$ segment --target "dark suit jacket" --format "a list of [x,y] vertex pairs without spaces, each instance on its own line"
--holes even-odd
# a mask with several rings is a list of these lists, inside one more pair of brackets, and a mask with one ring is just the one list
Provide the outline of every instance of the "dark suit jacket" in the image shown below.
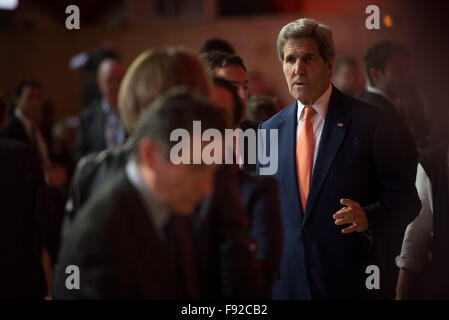
[[[256,173],[256,163],[253,163],[255,164],[249,162],[249,144],[248,144],[245,139],[244,150],[243,169],[248,172]],[[244,131],[248,129],[252,129],[256,134],[259,124],[260,123],[250,120],[246,120],[241,123],[240,128]],[[256,153],[256,158],[254,159],[257,159],[257,155]]]
[[[241,206],[245,205],[245,212],[250,221],[250,233],[257,246],[256,259],[262,263],[265,293],[271,286],[274,274],[279,262],[282,229],[280,219],[280,213],[277,182],[271,177],[259,177],[242,170],[238,170],[237,166],[229,165],[219,169],[216,178],[214,197],[206,200],[200,210],[199,216],[215,215],[225,217],[230,212],[238,211]],[[76,218],[77,213],[80,209],[100,188],[125,167],[131,148],[131,142],[127,141],[124,145],[117,148],[86,156],[79,162],[70,187],[69,198],[66,208],[65,221],[63,230],[69,229]],[[200,218],[197,225],[202,226]],[[229,193],[230,189],[237,192]],[[263,297],[269,297],[266,293]]]
[[75,160],[77,161],[86,155],[106,149],[106,143],[104,133],[104,116],[101,103],[101,100],[94,102],[83,110],[79,117],[79,122],[76,135],[75,148]]
[[[52,261],[55,262],[59,243],[59,237],[62,214],[65,196],[58,189],[47,186],[42,177],[42,186],[40,189],[40,195],[38,198],[40,214],[43,220],[40,230],[43,238],[44,245],[49,251]],[[29,146],[33,153],[32,161],[36,161],[36,170],[40,171],[39,175],[43,177],[43,172],[42,168],[42,163],[37,146],[34,146],[30,140],[21,121],[13,111],[5,127],[0,135],[23,143]]]
[[[123,170],[111,180],[94,196],[86,204],[78,214],[72,226],[65,232],[58,265],[55,271],[54,294],[57,299],[79,298],[84,299],[106,298],[119,299],[183,299],[173,266],[168,260],[163,242],[158,238],[146,208],[134,187],[129,182]],[[261,271],[253,260],[250,250],[250,242],[246,234],[246,222],[244,211],[228,211],[226,215],[202,215],[201,211],[193,217],[197,236],[196,240],[198,273],[200,277],[201,298],[210,298],[231,297],[238,298],[259,297],[262,287]],[[80,290],[67,290],[65,286],[66,277],[65,270],[68,265],[78,265],[81,275]]]
[[278,269],[281,250],[282,248],[282,225],[280,213],[279,190],[277,182],[274,178],[266,176],[257,176],[253,173],[250,173],[243,170],[239,170],[241,194],[246,207],[246,211],[250,222],[251,235],[257,245],[256,254],[256,258],[263,263],[266,292],[266,297],[271,297],[271,290],[275,274]]
[[381,95],[365,90],[364,90],[360,96],[360,100],[364,102],[380,109],[393,115],[395,115],[399,117],[399,115],[394,107],[388,99]]
[[[380,283],[381,290],[373,290],[367,293],[366,298],[373,299],[394,299],[395,295],[395,291],[399,270],[394,262],[396,256],[400,254],[400,250],[402,245],[403,234],[401,232],[396,234],[392,234],[388,237],[376,237],[377,246],[373,250],[373,254],[368,260],[369,263],[378,265],[382,271],[382,275]],[[400,135],[399,140],[401,144],[412,145],[421,144],[426,138],[414,137],[412,134],[405,121],[388,99],[381,95],[364,90],[360,98],[364,102],[369,104],[387,113],[394,120],[394,125],[398,127],[397,134]],[[409,153],[413,159],[417,158],[417,152]],[[420,121],[425,124],[423,119]],[[423,140],[421,143],[419,139]]]
[[1,256],[0,263],[0,298],[43,298],[46,294],[46,284],[40,257],[42,247],[41,234],[44,217],[40,216],[39,204],[38,200],[40,196],[44,182],[35,155],[29,146],[10,139],[0,138],[0,214],[1,218],[0,247]]
[[[374,239],[379,235],[403,232],[407,224],[412,221],[419,212],[420,204],[414,185],[417,160],[410,156],[410,147],[405,148],[389,118],[386,114],[359,101],[345,95],[333,87],[312,177],[306,208],[303,213],[300,204],[295,163],[297,113],[297,102],[292,104],[267,121],[261,124],[260,129],[278,129],[279,162],[278,169],[274,176],[279,182],[282,215],[284,230],[283,251],[280,264],[279,276],[274,285],[273,297],[277,299],[331,299],[354,298],[365,289],[365,267],[364,262],[370,250],[369,244],[362,233],[341,234],[341,227],[335,225],[332,215],[342,207],[338,201],[342,198],[349,198],[360,203],[367,215]],[[268,140],[265,148],[270,149]],[[258,166],[259,175],[263,169]]]
[[407,139],[412,139],[419,146],[425,146],[427,143],[427,132],[428,130],[427,125],[423,111],[420,105],[416,104],[414,109],[408,112],[408,116],[413,124],[415,128],[415,135],[414,137],[403,115],[400,114],[391,103],[390,101],[381,95],[371,92],[364,90],[360,96],[360,100],[375,107],[379,108],[384,111],[388,113],[393,117],[396,117],[401,124],[404,128],[405,133],[403,133],[409,137],[403,137]]
[[24,127],[23,126],[21,122],[14,113],[12,113],[7,122],[5,126],[2,130],[0,135],[11,139],[19,141],[25,144],[31,144],[31,141],[29,139]]
[[117,173],[123,170],[125,166],[131,151],[131,139],[124,143],[124,144],[115,148],[97,153],[90,154],[82,158],[78,163],[70,185],[68,198],[65,210],[65,220],[72,220],[85,202],[93,195],[109,180]]

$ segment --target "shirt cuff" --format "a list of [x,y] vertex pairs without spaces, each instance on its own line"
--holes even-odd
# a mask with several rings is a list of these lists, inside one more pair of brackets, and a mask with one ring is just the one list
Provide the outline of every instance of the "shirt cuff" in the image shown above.
[[424,256],[424,258],[419,258],[415,257],[413,258],[409,257],[405,257],[401,255],[400,255],[395,258],[396,265],[397,267],[402,269],[403,268],[411,270],[419,274],[422,270],[426,260]]

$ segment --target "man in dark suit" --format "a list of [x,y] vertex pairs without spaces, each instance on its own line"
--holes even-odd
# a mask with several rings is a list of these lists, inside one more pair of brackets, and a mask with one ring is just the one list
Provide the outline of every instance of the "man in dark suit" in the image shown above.
[[[19,83],[14,93],[14,103],[15,107],[8,119],[6,125],[0,133],[1,136],[18,141],[31,147],[31,150],[36,154],[33,158],[40,169],[44,178],[43,182],[42,193],[38,200],[41,203],[40,210],[45,211],[45,215],[47,220],[45,224],[46,230],[41,230],[44,235],[44,255],[49,258],[45,258],[46,261],[55,261],[59,238],[61,215],[59,203],[64,204],[64,201],[56,189],[66,180],[66,170],[61,166],[52,162],[50,156],[49,149],[40,129],[39,123],[42,113],[43,99],[42,88],[39,82],[26,80]],[[46,263],[46,274],[51,276],[51,262]]]
[[365,69],[368,80],[368,84],[359,99],[392,115],[391,116],[396,117],[398,123],[406,128],[408,132],[406,134],[416,141],[416,145],[421,148],[425,148],[427,145],[428,126],[424,112],[415,88],[414,89],[411,73],[410,53],[406,47],[401,43],[389,41],[381,41],[368,48],[364,57]]
[[[290,92],[297,101],[260,125],[260,129],[276,130],[278,138],[274,146],[268,138],[259,145],[263,154],[278,154],[277,169],[274,174],[279,183],[282,215],[284,230],[284,245],[278,275],[273,288],[273,298],[278,299],[329,299],[356,298],[370,286],[365,287],[367,277],[365,260],[379,235],[403,232],[406,226],[419,212],[420,204],[413,184],[416,167],[416,158],[410,157],[413,147],[401,144],[396,133],[397,129],[388,115],[342,93],[330,84],[330,80],[335,53],[330,29],[312,19],[299,19],[284,26],[278,37],[278,52]],[[266,167],[258,162],[258,174],[267,174]]]
[[[246,112],[248,96],[248,81],[247,70],[242,58],[236,55],[215,51],[203,53],[200,57],[205,62],[207,69],[212,76],[222,78],[230,82],[236,89],[242,107],[239,127],[245,132],[248,129],[256,130],[259,124],[254,121],[246,119]],[[236,155],[239,166],[249,172],[255,172],[256,168],[255,153],[255,145],[252,149],[248,142],[240,146],[240,145],[236,147]]]
[[31,145],[39,156],[39,160],[43,167],[48,167],[50,160],[47,146],[39,127],[39,122],[42,110],[43,102],[42,89],[40,84],[35,81],[22,81],[17,87],[14,92],[15,100],[15,109],[8,118],[7,122],[1,133],[1,135],[21,142],[25,144]]
[[[242,210],[228,211],[227,217],[191,215],[204,197],[213,191],[214,175],[217,165],[173,163],[171,150],[174,145],[187,141],[186,147],[191,154],[191,139],[170,142],[171,133],[176,129],[192,134],[193,120],[200,120],[202,131],[212,127],[224,132],[224,123],[220,113],[201,97],[183,90],[174,90],[155,101],[143,118],[133,135],[132,154],[126,165],[125,172],[120,173],[87,202],[76,218],[72,227],[64,236],[59,262],[55,275],[55,297],[65,299],[75,298],[162,299],[188,299],[230,297],[238,298],[259,296],[262,284],[261,273],[247,267],[252,258],[251,243],[245,232],[246,219]],[[80,272],[80,288],[72,290],[67,289],[65,269],[70,265],[76,265]]]
[[117,97],[120,84],[126,70],[117,59],[111,58],[103,60],[98,69],[98,84],[103,97],[101,101],[95,101],[89,106],[81,112],[76,136],[75,149],[75,160],[77,161],[84,156],[93,152],[97,152],[117,146],[123,143],[125,139],[125,131],[121,121],[117,106]]
[[0,131],[0,135],[12,139],[19,141],[25,144],[30,145],[37,155],[36,159],[43,168],[47,183],[51,186],[59,187],[65,184],[66,179],[66,170],[61,166],[52,162],[49,149],[40,128],[40,120],[42,116],[43,99],[42,94],[42,89],[39,82],[26,80],[19,83],[14,93],[14,108],[10,115],[4,128]]
[[[246,208],[246,213],[249,220],[251,235],[255,242],[256,246],[255,254],[257,259],[263,263],[265,279],[266,297],[270,297],[274,276],[278,266],[282,244],[282,226],[280,218],[280,207],[277,181],[271,177],[256,176],[255,173],[249,172],[240,168],[235,164],[228,164],[221,167],[221,171],[216,178],[216,190],[219,192],[226,192],[222,185],[224,180],[229,179],[220,173],[225,172],[238,170],[238,181],[240,193]],[[224,112],[227,128],[235,129],[239,127],[240,120],[242,116],[242,107],[236,89],[231,83],[224,79],[215,77],[213,86],[211,89],[211,102],[218,108]],[[254,130],[254,138],[256,134]]]
[[[427,143],[426,123],[424,114],[411,83],[410,60],[408,49],[401,43],[386,41],[380,41],[369,48],[364,56],[365,68],[368,84],[359,99],[385,112],[392,118],[399,131],[401,144],[408,144],[415,145],[420,149],[425,148]],[[397,233],[386,237],[377,239],[377,246],[373,249],[372,263],[379,265],[384,272],[380,282],[381,290],[370,292],[368,298],[379,299],[394,299],[395,293],[395,286],[398,276],[398,270],[394,262],[395,258],[400,252],[403,234]],[[407,102],[413,102],[413,104],[407,107]],[[417,154],[410,154],[415,158]]]
[[45,222],[45,218],[39,208],[39,200],[44,183],[42,173],[35,155],[30,147],[14,140],[0,137],[0,197],[2,229],[0,233],[0,250],[1,254],[0,265],[0,299],[43,299],[47,293],[43,267],[41,263],[41,254],[43,246],[42,236]]

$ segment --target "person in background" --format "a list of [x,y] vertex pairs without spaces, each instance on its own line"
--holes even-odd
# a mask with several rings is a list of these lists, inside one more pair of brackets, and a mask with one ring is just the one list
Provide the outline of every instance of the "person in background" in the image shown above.
[[203,53],[200,57],[205,63],[209,73],[214,76],[224,78],[233,84],[236,88],[243,108],[242,121],[245,121],[246,111],[246,107],[248,96],[248,79],[246,66],[245,66],[241,57],[235,55],[214,51]]
[[366,88],[360,97],[361,100],[378,108],[379,108],[397,118],[400,125],[405,127],[414,140],[417,147],[420,151],[424,150],[427,146],[428,126],[425,114],[412,78],[412,69],[410,53],[407,47],[401,43],[384,40],[376,43],[367,50],[364,57],[365,65],[365,69],[368,81]]
[[222,39],[216,38],[212,38],[207,40],[201,45],[200,50],[200,54],[202,54],[208,52],[217,51],[230,54],[235,54],[235,51],[233,47],[226,41]]
[[52,265],[55,263],[59,242],[60,225],[63,205],[65,201],[59,195],[57,189],[65,185],[67,181],[67,173],[64,167],[57,163],[52,161],[47,144],[40,129],[40,125],[42,113],[43,100],[42,87],[38,81],[21,81],[14,92],[14,104],[15,108],[12,114],[8,119],[6,125],[0,133],[1,136],[16,140],[30,146],[36,156],[33,158],[41,169],[45,179],[40,196],[37,200],[39,203],[38,207],[40,211],[39,216],[43,218],[39,225],[40,229],[41,240],[43,244],[42,259],[49,289],[51,286]]
[[44,102],[43,98],[42,87],[39,82],[32,80],[26,80],[20,82],[14,91],[13,104],[14,108],[12,113],[8,116],[6,124],[0,132],[0,135],[16,140],[31,146],[38,156],[37,158],[43,170],[47,184],[51,187],[59,188],[67,183],[67,174],[65,169],[57,163],[52,161],[50,151],[40,127],[42,116],[42,110]]
[[126,135],[119,113],[117,99],[119,88],[126,69],[119,60],[112,58],[107,58],[99,64],[97,80],[102,96],[101,101],[95,101],[89,106],[82,111],[79,117],[79,123],[77,131],[75,147],[75,161],[77,161],[86,155],[106,149],[112,148],[122,144],[125,141]]
[[[184,88],[175,88],[153,102],[142,116],[132,136],[131,152],[124,169],[112,178],[107,185],[91,198],[81,210],[71,229],[65,234],[60,255],[60,264],[55,274],[55,298],[62,299],[175,299],[245,298],[258,297],[261,281],[259,272],[244,272],[251,242],[243,234],[239,220],[244,217],[234,211],[228,211],[226,219],[219,221],[219,228],[213,228],[210,216],[196,216],[196,209],[205,198],[214,192],[214,176],[219,164],[196,164],[188,163],[174,164],[170,156],[174,144],[185,143],[184,147],[191,155],[193,151],[193,121],[201,121],[201,134],[210,127],[224,134],[225,124],[221,113],[209,104],[205,97]],[[65,267],[70,264],[76,264],[82,272],[79,290],[67,290]],[[235,278],[219,277],[224,251],[238,259],[238,264],[229,265],[228,271],[240,275]],[[177,129],[184,129],[191,138],[179,142],[171,140],[171,133]],[[219,246],[214,245],[224,234],[224,228],[234,236]],[[198,234],[199,225],[207,224],[206,232]],[[210,143],[204,142],[200,146],[201,151]],[[224,143],[224,138],[212,143]]]
[[[271,177],[256,176],[255,174],[240,169],[235,164],[225,165],[239,171],[239,183],[242,197],[244,201],[247,215],[249,219],[252,238],[255,240],[256,247],[256,258],[262,262],[264,267],[265,289],[265,297],[269,299],[271,289],[278,266],[282,244],[282,226],[280,216],[280,207],[277,182]],[[242,108],[237,94],[235,89],[231,83],[224,79],[215,77],[213,80],[213,85],[211,89],[211,101],[215,106],[223,111],[226,119],[226,128],[237,129],[241,116]],[[216,181],[217,185],[222,182]]]
[[14,103],[15,107],[13,113],[8,119],[6,125],[1,132],[2,135],[12,139],[14,139],[26,144],[31,145],[39,156],[40,161],[43,168],[50,167],[50,161],[47,147],[39,126],[42,111],[43,101],[42,89],[41,84],[36,81],[30,81],[26,80],[19,83],[14,92]]
[[[241,57],[220,52],[209,52],[201,55],[200,58],[205,64],[208,71],[212,76],[224,78],[232,84],[233,84],[237,91],[242,107],[242,117],[240,120],[239,128],[245,132],[249,129],[256,133],[258,123],[250,120],[246,119],[246,110],[248,95],[248,79],[246,66],[245,66]],[[248,143],[244,143],[243,146],[236,146],[236,159],[240,167],[251,172],[255,172],[256,164],[251,160],[256,158],[256,151],[254,147],[251,151],[251,147]]]
[[258,96],[267,96],[272,98],[277,101],[278,106],[283,105],[281,102],[281,98],[277,92],[272,87],[272,86],[263,74],[263,73],[257,70],[253,70],[248,73],[249,84],[248,89],[248,96],[250,99],[253,95]]
[[273,116],[278,112],[279,108],[276,101],[273,97],[265,95],[253,95],[249,97],[247,107],[247,119],[257,122],[263,122],[267,120]]
[[414,221],[408,225],[403,241],[401,254],[396,259],[396,266],[400,268],[396,291],[396,300],[419,299],[445,300],[449,299],[449,258],[447,253],[449,245],[449,142],[443,142],[422,156],[418,165],[416,181],[416,186],[422,205],[421,211]]
[[[207,96],[209,92],[209,80],[204,72],[204,68],[196,56],[182,48],[169,48],[165,49],[153,49],[147,50],[139,55],[128,68],[121,85],[118,100],[120,116],[128,136],[132,134],[142,114],[154,99],[173,87],[183,85],[191,88]],[[73,176],[69,191],[69,196],[66,206],[65,219],[69,221],[75,219],[76,213],[89,198],[104,184],[119,171],[123,169],[132,144],[128,139],[124,144],[118,147],[89,155],[79,162]]]
[[348,95],[355,98],[359,97],[360,93],[359,87],[357,82],[359,69],[357,63],[354,58],[348,57],[344,57],[336,61],[333,76],[333,83],[339,90]]
[[50,267],[43,263],[47,256],[46,252],[44,256],[45,245],[43,232],[46,228],[44,212],[40,206],[45,186],[45,182],[39,162],[33,149],[28,145],[12,139],[0,137],[0,217],[2,224],[2,231],[0,235],[0,250],[1,254],[0,269],[0,299],[44,299],[47,295],[47,285],[43,266]]
[[[253,251],[243,251],[234,247],[244,243],[251,245],[243,201],[239,191],[238,174],[232,170],[221,170],[216,179],[217,187],[212,197],[207,197],[196,211],[198,222],[198,240],[215,233],[216,237],[213,241],[200,241],[199,246],[207,250],[224,246],[228,249],[216,254],[220,261],[214,260],[209,262],[215,264],[215,271],[208,270],[210,278],[223,277],[222,283],[216,287],[215,293],[236,296],[238,291],[251,292],[253,297],[260,296],[252,289],[256,286],[261,294],[262,284],[254,284],[253,276],[263,281],[261,264],[255,259]],[[144,111],[150,107],[152,101],[172,88],[178,86],[185,86],[206,96],[210,93],[210,80],[201,62],[196,55],[182,48],[172,48],[148,50],[139,55],[130,66],[123,80],[119,94],[119,107],[124,124],[129,136],[132,135]],[[122,146],[85,157],[79,162],[71,184],[64,221],[63,236],[69,233],[77,219],[78,212],[97,191],[109,184],[110,180],[124,170],[132,148],[132,138],[128,139]],[[253,274],[249,282],[245,280],[245,273]],[[209,284],[216,285],[215,279]]]

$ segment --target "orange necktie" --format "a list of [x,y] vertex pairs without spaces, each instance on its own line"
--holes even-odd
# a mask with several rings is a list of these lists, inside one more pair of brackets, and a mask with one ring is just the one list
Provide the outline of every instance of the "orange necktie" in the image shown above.
[[296,150],[297,171],[300,200],[303,213],[304,213],[308,195],[313,164],[314,144],[314,139],[312,118],[316,111],[311,107],[304,107],[304,114],[303,123],[300,132]]

